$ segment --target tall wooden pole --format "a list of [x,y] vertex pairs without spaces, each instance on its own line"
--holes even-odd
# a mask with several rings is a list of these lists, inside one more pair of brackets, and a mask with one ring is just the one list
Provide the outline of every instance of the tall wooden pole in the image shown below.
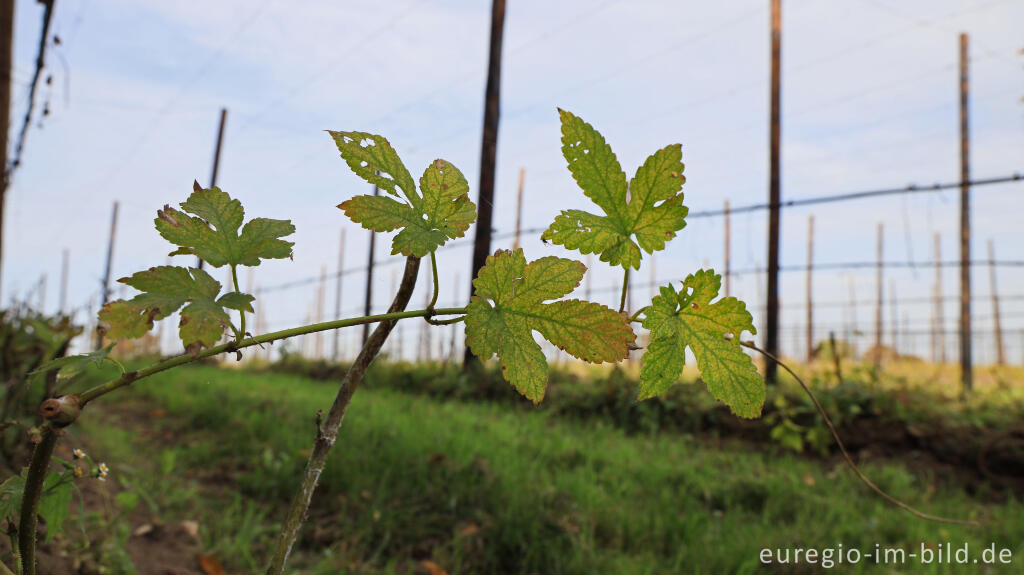
[[969,160],[968,59],[968,35],[960,34],[960,128],[961,154],[960,235],[960,282],[961,286],[960,301],[960,357],[961,377],[964,394],[973,390],[972,363],[970,265],[970,229],[969,196],[970,188],[968,184],[970,180]]
[[9,176],[8,171],[8,137],[10,126],[10,108],[11,100],[10,96],[12,79],[15,6],[15,0],[3,0],[0,4],[0,155],[0,211],[0,263],[2,259],[5,199]]
[[883,225],[880,221],[877,225],[876,280],[876,298],[875,321],[874,367],[876,371],[880,368],[882,357],[883,335],[883,307],[884,303],[883,280]]
[[515,231],[513,246],[513,250],[520,248],[521,224],[522,209],[524,188],[525,168],[521,168],[519,172],[519,177],[518,181],[516,210]]
[[[416,361],[420,363],[425,361],[430,362],[430,325],[425,323],[420,323],[419,337]],[[424,309],[428,307],[431,297],[431,290],[428,289],[424,291],[424,301],[423,305]],[[429,270],[424,267],[428,277],[425,285],[430,285],[431,278]]]
[[806,281],[806,331],[807,345],[806,350],[808,363],[812,362],[814,358],[813,317],[812,281],[813,271],[813,252],[814,230],[814,217],[812,213],[808,218],[807,262]]
[[991,300],[993,309],[994,333],[996,345],[997,359],[997,365],[1005,365],[1004,347],[1002,334],[999,302],[996,281],[994,249],[993,241],[990,238],[987,242],[990,289]]
[[651,299],[658,294],[656,267],[656,260],[654,254],[651,254],[649,265],[649,282],[650,286],[648,292],[648,298]]
[[[370,235],[366,282],[364,312],[364,317],[371,314],[374,263],[375,245],[375,233],[371,229]],[[363,324],[362,342],[364,346],[369,338],[371,324]],[[379,189],[375,184],[373,187],[373,196],[379,196]]]
[[[255,291],[256,298],[255,315],[255,333],[260,334],[264,333],[265,327],[264,323],[265,319],[264,309],[262,295],[262,288],[257,288]],[[270,356],[270,350],[269,346],[257,348],[255,356],[263,355],[269,362]]]
[[[335,297],[335,320],[341,319],[342,309],[342,295],[345,245],[345,228],[342,228],[340,236],[337,269]],[[335,330],[333,341],[332,359],[338,362],[340,351],[340,340],[341,330]]]
[[900,354],[900,336],[898,312],[898,305],[896,287],[896,283],[894,279],[890,278],[889,283],[890,322],[890,327],[891,333],[890,337],[891,347],[894,353],[895,358],[898,359]]
[[728,200],[724,200],[724,265],[725,269],[724,278],[724,293],[725,297],[729,297],[731,292],[731,230],[730,205]]
[[858,355],[857,345],[854,343],[858,337],[859,325],[858,327],[856,290],[856,283],[853,276],[849,274],[848,279],[848,302],[849,314],[851,325],[849,329],[850,335],[848,342],[851,356],[851,359],[856,359]]
[[935,284],[935,302],[934,306],[935,322],[935,344],[937,348],[936,360],[941,364],[945,364],[947,360],[945,334],[944,307],[944,293],[942,284],[941,247],[941,235],[936,231],[934,238]]
[[[216,186],[223,139],[225,128],[227,113],[227,109],[222,107],[220,114],[218,132],[214,153],[210,184],[211,188]],[[202,258],[197,258],[197,267],[202,270],[204,263]]]
[[63,314],[67,313],[67,294],[69,275],[69,250],[65,248],[62,252],[62,266],[59,297],[59,313]]
[[[100,306],[101,308],[108,303],[110,294],[110,278],[115,241],[119,207],[119,202],[115,200],[113,207],[109,239],[104,274],[101,286],[101,299]],[[102,346],[102,336],[97,329],[95,336],[94,350],[99,350]]]
[[[778,289],[780,226],[780,139],[781,135],[780,114],[781,80],[780,76],[781,44],[781,0],[771,0],[771,97],[770,140],[769,225],[768,240],[767,319],[765,349],[771,355],[778,355],[779,302],[778,297]],[[767,359],[765,366],[765,378],[768,383],[775,383],[777,366],[771,359]]]
[[591,287],[592,265],[592,254],[587,254],[586,262],[586,266],[587,270],[585,274],[584,281],[584,285],[585,301],[591,301]]
[[210,182],[211,187],[216,186],[223,139],[225,128],[227,113],[227,109],[222,107],[220,114],[218,132],[214,154],[212,172]]
[[[319,285],[317,294],[316,313],[316,323],[324,322],[325,299],[327,280],[327,265],[322,265]],[[323,338],[323,332],[317,332],[314,342],[314,357],[322,360],[324,351]]]
[[[842,384],[842,377],[841,366],[840,351],[838,348],[834,332],[830,331],[829,334],[829,338],[837,381],[837,384]],[[849,341],[847,341],[847,345],[849,345]]]
[[[483,266],[491,250],[491,238],[497,141],[500,110],[500,93],[501,59],[505,10],[506,0],[493,0],[492,5],[488,71],[485,95],[485,104],[481,150],[481,164],[478,203],[478,216],[475,233],[474,248],[470,278],[470,295],[476,293],[471,281]],[[474,357],[467,345],[464,355],[464,364],[468,365]]]

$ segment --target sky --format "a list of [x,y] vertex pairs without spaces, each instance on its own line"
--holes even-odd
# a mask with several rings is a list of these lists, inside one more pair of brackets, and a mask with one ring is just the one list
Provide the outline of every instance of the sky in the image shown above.
[[[360,130],[387,136],[415,177],[436,157],[460,167],[476,202],[491,3],[480,0],[332,1],[243,0],[156,2],[120,0],[60,0],[56,6],[46,72],[54,77],[37,98],[50,112],[32,122],[22,163],[7,194],[2,279],[3,300],[31,298],[53,312],[58,310],[62,252],[69,250],[68,306],[83,323],[95,315],[114,201],[120,205],[111,279],[167,262],[171,247],[152,228],[156,209],[186,200],[194,180],[208,184],[220,108],[229,110],[217,184],[244,204],[248,217],[291,219],[296,226],[294,260],[268,261],[251,274],[243,272],[243,289],[262,290],[263,332],[298,325],[316,316],[320,272],[337,273],[341,231],[345,230],[344,269],[366,266],[369,232],[348,221],[335,205],[371,187],[349,171],[325,130]],[[685,203],[693,212],[766,202],[768,194],[769,1],[508,1],[504,32],[494,226],[499,234],[514,230],[519,170],[525,169],[523,228],[544,228],[565,208],[594,209],[573,181],[560,152],[558,107],[572,111],[602,131],[629,176],[657,148],[681,142],[686,166]],[[959,180],[958,34],[970,34],[971,175],[980,179],[1024,172],[1024,4],[1014,1],[782,0],[782,200]],[[877,223],[884,225],[884,260],[912,265],[933,260],[937,232],[944,261],[958,256],[958,190],[783,209],[780,263],[796,267],[807,263],[808,216],[813,215],[815,264],[874,261]],[[860,331],[861,348],[870,344],[875,302],[875,270],[817,271],[813,281],[815,339]],[[928,357],[935,273],[930,267],[886,269],[884,323],[902,350]],[[633,309],[650,297],[649,281],[678,282],[701,267],[724,268],[724,219],[693,217],[675,241],[634,277]],[[998,260],[1024,261],[1020,220],[1024,182],[977,187],[972,192],[973,259],[987,258],[985,242],[993,240]],[[42,10],[35,1],[17,1],[12,125],[21,125],[39,37]],[[1008,360],[1024,362],[1024,267],[997,268]],[[767,261],[767,211],[732,216],[731,269],[746,272]],[[781,278],[782,352],[799,356],[805,348],[806,277],[789,271]],[[471,241],[439,252],[443,305],[465,305],[468,294]],[[977,359],[994,360],[988,268],[973,269]],[[386,234],[379,236],[373,297],[376,311],[387,307],[401,266]],[[594,259],[588,277],[594,300],[615,303],[622,273]],[[746,300],[763,327],[764,275],[744,273],[732,279],[731,294]],[[363,304],[365,276],[354,271],[342,277],[342,316],[359,315]],[[943,270],[945,330],[955,330],[957,269]],[[539,241],[539,232],[521,240],[528,259],[574,253]],[[404,325],[391,352],[414,358],[420,325]],[[325,289],[321,317],[335,317],[333,278]],[[359,328],[341,336],[343,352],[352,354]],[[421,281],[412,302],[422,302],[429,282]],[[274,287],[307,279],[292,290]],[[114,296],[132,295],[115,283]],[[492,247],[510,247],[510,237]]]

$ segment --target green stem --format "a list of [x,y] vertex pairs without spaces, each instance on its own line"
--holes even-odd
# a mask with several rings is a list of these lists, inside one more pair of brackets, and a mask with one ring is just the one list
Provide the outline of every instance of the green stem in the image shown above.
[[[245,311],[238,310],[240,315],[240,329],[236,339],[240,342],[245,337],[246,333]],[[231,264],[231,269],[234,291],[240,293],[239,283],[237,273],[237,267],[235,264]]]
[[428,310],[432,310],[436,305],[439,295],[439,281],[436,258],[435,252],[433,250],[430,255],[433,279],[433,291],[432,298],[427,308]]
[[126,373],[115,379],[87,390],[78,395],[82,408],[89,402],[110,392],[130,384],[138,380],[172,368],[226,352],[232,352],[244,348],[302,335],[357,325],[432,315],[447,315],[464,314],[467,308],[441,308],[432,310],[420,310],[397,312],[331,321],[297,327],[247,338],[236,342],[230,342],[209,348],[194,356],[186,354],[173,357],[140,370]]
[[625,311],[627,296],[629,278],[630,272],[630,268],[626,267],[625,269],[620,301],[619,314]]
[[648,309],[649,305],[638,310],[630,317],[629,322],[631,323],[639,321],[639,316],[645,312]]
[[[305,468],[300,486],[293,499],[268,568],[267,575],[282,575],[290,553],[297,539],[319,479],[327,461],[327,456],[334,445],[351,399],[359,386],[368,367],[373,361],[397,323],[394,318],[379,323],[346,373],[326,418],[321,424],[318,417],[316,438]],[[419,258],[411,256],[407,259],[402,281],[388,312],[396,314],[405,308],[415,287],[420,262]]]
[[34,449],[26,479],[20,513],[19,530],[19,549],[21,557],[23,575],[35,575],[35,552],[37,517],[38,509],[42,494],[46,475],[60,431],[47,424],[41,431],[41,439]]
[[429,324],[441,326],[454,324],[465,320],[465,315],[456,317],[445,320],[433,320],[431,316],[426,316],[425,319]]
[[[15,575],[15,572],[8,568],[4,563],[0,562],[0,575]],[[19,560],[16,552],[12,553],[13,557],[14,555],[15,564],[18,565],[17,561]]]
[[922,512],[885,492],[873,482],[861,471],[852,458],[827,412],[805,382],[787,365],[774,355],[758,347],[755,343],[747,341],[740,341],[739,344],[755,351],[774,361],[792,376],[812,401],[819,415],[821,416],[847,464],[862,483],[882,498],[896,506],[922,519],[943,523],[973,526],[979,526],[978,521],[946,518],[932,515]]

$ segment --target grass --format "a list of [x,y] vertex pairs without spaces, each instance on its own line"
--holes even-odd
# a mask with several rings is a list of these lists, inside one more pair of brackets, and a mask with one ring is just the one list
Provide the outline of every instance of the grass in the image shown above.
[[[951,542],[980,550],[992,543],[1024,554],[1024,507],[1014,499],[994,505],[992,493],[977,499],[937,475],[917,476],[898,463],[866,463],[863,469],[885,490],[933,514],[982,520],[977,528],[926,522],[896,509],[866,491],[843,466],[736,443],[707,443],[685,434],[631,434],[599,420],[565,420],[539,410],[512,410],[499,405],[430,399],[383,389],[363,388],[356,395],[321,483],[294,567],[297,573],[398,573],[427,558],[451,573],[753,573],[765,568],[757,561],[761,548],[834,547],[870,549],[877,544],[915,549],[923,543]],[[164,515],[193,517],[202,509],[201,534],[207,550],[218,554],[232,569],[256,572],[300,473],[313,438],[315,411],[327,408],[334,394],[332,386],[295,376],[194,367],[161,374],[134,385],[132,392],[91,405],[81,427],[110,463]],[[100,426],[103,411],[120,416],[134,409],[136,426],[153,427],[153,434]],[[963,567],[932,564],[911,566],[914,573],[964,572]],[[885,572],[886,568],[860,564],[842,572]],[[789,565],[785,572],[817,572],[818,567]]]

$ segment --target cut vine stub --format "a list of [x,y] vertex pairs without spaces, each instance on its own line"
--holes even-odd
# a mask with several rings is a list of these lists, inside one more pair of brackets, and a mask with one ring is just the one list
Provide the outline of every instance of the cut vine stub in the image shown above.
[[66,427],[75,421],[81,413],[81,403],[77,395],[66,395],[48,399],[40,404],[39,414],[52,425],[56,427]]

